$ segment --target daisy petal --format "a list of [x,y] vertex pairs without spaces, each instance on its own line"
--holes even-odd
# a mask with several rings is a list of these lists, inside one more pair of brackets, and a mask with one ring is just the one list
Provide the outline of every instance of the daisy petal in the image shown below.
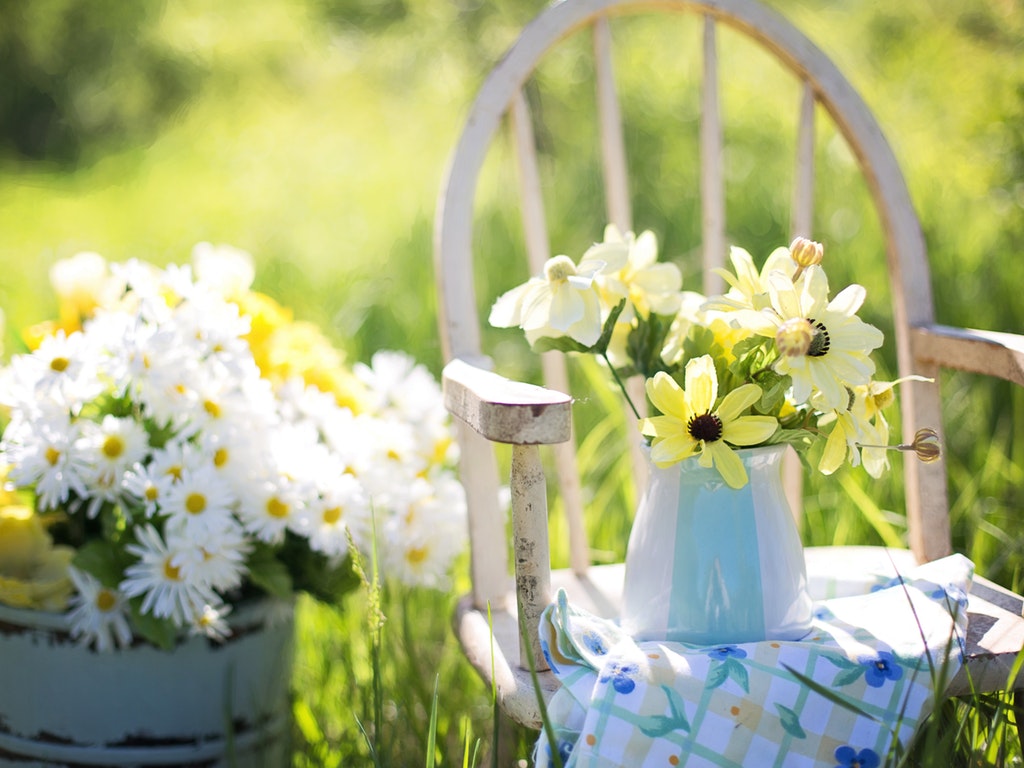
[[741,488],[747,484],[748,477],[741,459],[730,448],[720,441],[705,446],[705,453],[712,456],[714,465],[722,476],[727,485],[735,489]]
[[717,375],[712,358],[708,354],[688,361],[685,370],[685,379],[684,388],[692,413],[699,414],[710,412],[717,397],[718,382]]
[[725,423],[723,429],[722,440],[733,445],[744,446],[752,446],[765,442],[774,434],[778,427],[778,421],[772,416],[746,416]]

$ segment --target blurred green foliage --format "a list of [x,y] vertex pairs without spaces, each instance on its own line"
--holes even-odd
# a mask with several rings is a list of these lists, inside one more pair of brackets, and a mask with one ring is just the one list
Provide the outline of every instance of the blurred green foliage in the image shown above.
[[[538,0],[241,0],[231,3],[82,0],[0,0],[0,302],[7,315],[6,351],[18,349],[17,329],[54,313],[46,272],[56,259],[93,249],[113,260],[187,261],[196,241],[230,243],[255,254],[258,287],[325,327],[352,359],[367,359],[377,348],[405,348],[437,372],[441,366],[430,250],[435,201],[448,158],[476,89],[520,29],[544,4]],[[874,111],[904,171],[929,247],[939,322],[1003,330],[1024,331],[1024,54],[1023,0],[907,0],[898,4],[863,0],[770,0],[836,62]],[[700,225],[697,137],[700,27],[693,20],[668,23],[616,18],[612,32],[630,53],[617,58],[636,228],[656,231],[665,256],[681,263],[687,287],[696,288]],[[1010,586],[1024,583],[1024,397],[1006,385],[944,376],[955,546]],[[788,238],[798,86],[757,50],[741,47],[736,32],[719,32],[726,138],[728,237],[760,259]],[[543,67],[527,91],[537,122],[552,249],[577,256],[601,234],[605,219],[595,145],[586,40],[574,39]],[[849,151],[824,114],[818,114],[815,238],[825,242],[832,283],[862,282],[870,291],[863,315],[887,331],[888,298],[879,225]],[[613,440],[627,426],[597,370],[575,367],[577,429],[588,464],[589,523],[598,560],[621,557],[634,500]],[[508,151],[499,147],[490,155],[479,193],[475,249],[489,263],[477,280],[480,307],[527,276]],[[862,472],[811,482],[804,531],[807,543],[877,542],[882,537],[855,501],[858,487],[892,531],[904,530],[899,472],[869,487]],[[333,710],[363,684],[354,650],[324,644],[352,667],[347,673],[308,646],[301,676],[318,694],[299,703],[313,709],[307,737],[323,755],[340,756],[352,724],[349,714]],[[536,376],[537,361],[514,332],[490,330],[485,335],[502,371]],[[477,691],[448,707],[486,721]],[[331,617],[309,614],[318,637],[332,637]],[[559,559],[565,534],[556,521],[552,539]],[[454,688],[470,685],[461,668],[449,674]],[[452,723],[447,750],[457,753],[459,723]],[[887,372],[895,370],[892,343],[883,350]],[[434,620],[423,637],[447,631]],[[311,755],[304,764],[331,764]]]

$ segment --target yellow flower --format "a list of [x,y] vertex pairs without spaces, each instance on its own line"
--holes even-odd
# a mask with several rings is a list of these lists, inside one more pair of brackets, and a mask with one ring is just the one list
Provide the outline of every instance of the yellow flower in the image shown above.
[[730,260],[733,266],[733,273],[723,268],[713,270],[729,284],[730,290],[723,296],[711,297],[707,308],[725,311],[744,310],[751,310],[759,311],[771,306],[768,276],[774,271],[780,271],[793,276],[797,267],[788,248],[782,247],[777,248],[769,255],[760,271],[757,270],[749,252],[742,248],[733,246],[730,250]]
[[743,324],[760,335],[778,338],[780,329],[792,320],[806,320],[815,334],[805,354],[785,354],[779,357],[774,366],[778,373],[791,376],[793,384],[793,397],[798,403],[807,402],[813,394],[820,394],[822,410],[847,408],[848,389],[868,383],[876,368],[869,354],[883,343],[883,335],[878,329],[864,322],[856,315],[867,294],[861,285],[850,285],[829,301],[827,277],[820,267],[808,267],[803,280],[796,283],[781,272],[774,272],[768,278],[772,308],[759,312],[740,312]]
[[30,508],[18,505],[0,507],[0,602],[17,607],[59,611],[66,608],[72,592],[72,586],[67,570],[75,551],[68,547],[55,547],[39,519]]
[[666,373],[659,373],[647,381],[647,393],[652,403],[663,415],[641,420],[642,434],[652,437],[651,458],[658,467],[665,467],[698,454],[701,467],[715,466],[727,484],[734,488],[742,487],[749,481],[742,462],[730,446],[752,446],[765,442],[776,430],[779,422],[771,416],[740,415],[761,397],[761,388],[754,384],[745,384],[728,393],[715,410],[718,390],[717,376],[711,356],[705,355],[687,362],[683,389]]
[[605,228],[604,241],[591,247],[584,256],[584,260],[599,260],[611,263],[624,263],[620,269],[600,274],[596,277],[600,293],[609,309],[625,298],[629,300],[621,322],[629,322],[633,309],[643,317],[648,317],[653,312],[662,315],[673,315],[679,310],[682,279],[679,269],[674,263],[657,263],[658,249],[656,236],[649,229],[636,236],[629,230],[623,235],[613,223]]

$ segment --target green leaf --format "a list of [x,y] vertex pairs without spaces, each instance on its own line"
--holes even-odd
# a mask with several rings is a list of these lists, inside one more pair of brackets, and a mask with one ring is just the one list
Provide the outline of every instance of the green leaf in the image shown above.
[[755,410],[762,414],[769,414],[777,412],[782,406],[785,400],[786,392],[792,384],[791,377],[787,375],[781,375],[769,368],[760,372],[753,380],[762,388],[761,400],[755,405]]
[[715,357],[714,351],[722,352],[713,332],[705,326],[693,325],[689,329],[686,337],[683,342],[683,356],[686,361],[706,354],[710,354]]
[[626,299],[622,299],[611,311],[603,326],[602,333],[598,340],[590,351],[598,355],[604,355],[607,351],[615,326],[626,304]]
[[740,662],[733,658],[729,658],[724,661],[723,665],[727,668],[728,675],[736,681],[745,692],[749,693],[749,676],[747,670]]
[[832,683],[833,687],[842,687],[854,683],[863,675],[865,670],[862,666],[858,665],[857,667],[840,670],[836,675]]
[[805,739],[807,735],[799,722],[799,718],[795,711],[776,702],[776,708],[778,711],[782,728],[787,732],[796,738]]
[[845,656],[839,655],[824,655],[823,657],[832,664],[843,669],[860,669],[863,667],[859,663]]
[[104,586],[115,589],[123,579],[125,568],[132,562],[131,558],[112,542],[104,540],[95,539],[88,542],[78,549],[72,561],[73,565],[81,570],[90,574],[100,581]]
[[686,731],[690,731],[690,725],[685,715],[685,702],[679,692],[671,686],[662,685],[661,688],[666,694],[672,714],[675,720],[680,723],[679,727]]
[[559,337],[542,337],[536,340],[531,346],[534,351],[539,353],[551,351],[560,351],[565,353],[572,352],[589,352],[591,348],[582,344],[569,336],[563,336]]
[[251,582],[271,595],[282,598],[289,598],[293,592],[292,579],[287,568],[276,556],[271,548],[261,544],[256,547],[248,558],[249,578]]
[[170,650],[174,647],[179,631],[169,619],[156,617],[149,613],[142,613],[141,608],[141,597],[129,601],[131,623],[135,634],[163,650]]
[[728,669],[724,663],[720,663],[709,671],[708,678],[704,688],[711,689],[719,687],[725,683],[729,678],[729,673]]
[[752,379],[751,372],[757,368],[761,367],[761,359],[764,355],[759,352],[759,348],[764,346],[766,338],[755,335],[739,341],[732,347],[732,353],[735,359],[729,366],[729,371],[740,380],[748,381]]
[[653,738],[657,738],[665,735],[676,729],[676,721],[670,717],[661,715],[646,717],[639,725],[641,732],[647,736]]
[[660,687],[667,696],[670,710],[673,715],[669,716],[660,715],[647,717],[640,723],[640,730],[646,735],[653,738],[661,737],[673,731],[680,730],[689,732],[691,727],[683,711],[684,703],[679,693],[669,686],[661,685]]
[[627,338],[627,353],[633,361],[636,372],[648,379],[659,372],[669,370],[662,359],[666,338],[670,329],[673,318],[652,313],[646,318],[638,317],[637,324]]

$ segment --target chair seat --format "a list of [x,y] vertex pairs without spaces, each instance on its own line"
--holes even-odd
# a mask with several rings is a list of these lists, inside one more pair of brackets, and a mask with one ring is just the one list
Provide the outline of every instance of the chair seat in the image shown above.
[[[489,623],[487,611],[475,609],[468,595],[458,603],[454,626],[469,660],[488,685],[495,682],[500,705],[513,720],[538,730],[541,726],[540,710],[529,670],[519,667],[519,631],[512,585],[506,605],[492,605]],[[1016,681],[1010,681],[1018,651],[1024,644],[1024,599],[986,579],[975,576],[968,604],[968,635],[965,663],[945,692],[951,696],[967,695],[974,691],[1006,690]],[[911,552],[877,547],[810,547],[805,550],[809,587],[812,597],[817,600],[867,592],[873,584],[910,570],[917,564]],[[571,603],[604,619],[617,616],[621,605],[624,565],[592,566],[583,577],[568,570],[552,571],[552,590],[564,589]],[[547,702],[560,685],[550,672],[538,673],[538,683]]]

